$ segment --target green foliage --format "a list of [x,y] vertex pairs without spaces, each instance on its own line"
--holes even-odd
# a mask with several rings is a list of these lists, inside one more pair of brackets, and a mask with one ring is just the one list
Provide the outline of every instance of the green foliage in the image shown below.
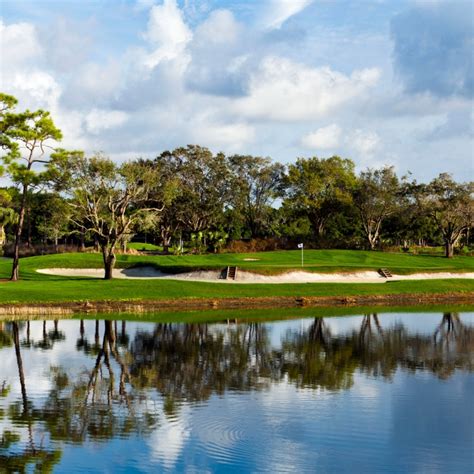
[[374,250],[379,240],[382,224],[387,218],[398,210],[400,201],[399,182],[393,167],[386,166],[380,169],[368,169],[360,174],[354,194],[354,201],[358,210],[363,229],[370,249]]
[[442,235],[446,249],[446,257],[452,258],[454,251],[454,247],[460,240],[464,232],[466,232],[474,226],[474,182],[464,183],[456,183],[449,174],[443,173],[433,180],[428,185],[419,187],[417,196],[420,206],[424,209],[425,213],[431,217]]
[[232,175],[232,194],[231,203],[236,217],[241,216],[249,232],[248,237],[252,238],[270,234],[271,227],[272,205],[277,198],[283,197],[284,191],[283,177],[285,168],[279,163],[272,163],[271,159],[251,156],[234,155],[229,158],[229,164]]
[[156,160],[158,168],[173,176],[176,181],[178,188],[173,204],[174,218],[191,233],[212,229],[221,220],[225,206],[230,200],[230,176],[225,157],[222,153],[214,155],[206,148],[190,145],[185,148],[180,148],[162,153]]
[[[157,169],[144,162],[127,162],[119,166],[108,158],[99,154],[87,159],[81,152],[68,152],[61,150],[53,155],[48,172],[49,178],[56,183],[57,188],[68,194],[69,198],[68,202],[72,209],[71,219],[78,228],[92,233],[98,240],[102,249],[104,265],[106,270],[106,278],[112,278],[112,270],[115,263],[115,254],[116,246],[129,240],[137,227],[143,229],[152,227],[157,214],[162,210],[151,202],[151,197],[158,199],[156,191],[160,186],[160,177]],[[168,197],[167,190],[161,194],[161,202],[166,204]]]
[[310,221],[316,236],[323,236],[329,220],[335,215],[343,211],[345,207],[352,203],[352,191],[356,182],[354,171],[354,163],[350,160],[341,158],[336,155],[327,159],[320,159],[316,157],[306,159],[302,158],[298,159],[295,164],[289,164],[287,177],[288,193],[284,205],[293,211],[295,215],[306,216]]

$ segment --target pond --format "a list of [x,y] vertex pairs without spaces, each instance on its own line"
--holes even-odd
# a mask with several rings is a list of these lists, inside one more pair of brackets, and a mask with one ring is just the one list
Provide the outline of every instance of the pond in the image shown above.
[[370,313],[341,317],[314,317],[266,322],[253,322],[228,319],[218,323],[166,323],[108,320],[13,321],[0,323],[0,472],[76,472],[378,472],[473,472],[474,429],[474,312]]

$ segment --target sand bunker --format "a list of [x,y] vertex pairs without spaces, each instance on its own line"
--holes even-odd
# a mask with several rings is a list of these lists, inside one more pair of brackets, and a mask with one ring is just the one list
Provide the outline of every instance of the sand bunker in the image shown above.
[[[408,275],[396,275],[388,279],[381,277],[376,271],[368,271],[349,273],[314,273],[302,271],[294,271],[278,275],[267,276],[239,270],[237,276],[237,280],[225,280],[221,278],[222,271],[197,271],[175,274],[164,273],[153,267],[139,267],[127,269],[114,269],[113,274],[114,278],[133,279],[163,279],[210,282],[227,284],[238,283],[318,283],[330,283],[383,283],[387,281],[402,280],[443,279],[461,278],[474,279],[474,273],[451,273],[447,272],[433,273],[420,273]],[[104,269],[76,269],[52,268],[50,269],[39,269],[38,272],[43,274],[60,276],[104,278]]]

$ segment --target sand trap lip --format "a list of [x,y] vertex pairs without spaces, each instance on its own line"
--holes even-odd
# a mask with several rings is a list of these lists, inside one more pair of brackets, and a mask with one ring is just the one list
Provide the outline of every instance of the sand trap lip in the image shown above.
[[[294,271],[278,275],[267,276],[239,270],[237,280],[225,280],[220,278],[221,271],[197,271],[175,274],[164,273],[153,267],[138,267],[126,269],[114,269],[113,278],[132,279],[160,279],[194,281],[208,282],[228,284],[237,283],[281,283],[384,283],[388,281],[403,280],[444,279],[460,278],[467,279],[474,279],[474,273],[453,273],[449,272],[431,273],[420,273],[408,275],[395,275],[389,279],[382,278],[376,271],[368,271],[349,273],[332,273],[328,274],[299,271]],[[49,269],[38,269],[37,272],[48,275],[77,277],[104,278],[104,269],[98,269],[47,268]]]

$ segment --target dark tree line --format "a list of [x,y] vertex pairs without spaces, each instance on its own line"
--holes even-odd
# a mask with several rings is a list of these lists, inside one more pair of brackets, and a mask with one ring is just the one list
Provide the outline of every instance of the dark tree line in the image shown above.
[[428,183],[419,183],[406,177],[399,178],[392,167],[365,170],[356,174],[354,161],[336,156],[301,158],[286,166],[265,157],[216,154],[201,146],[191,145],[162,153],[154,159],[139,159],[119,165],[100,153],[87,158],[83,152],[60,149],[57,145],[62,136],[47,111],[16,112],[16,98],[0,93],[0,142],[3,152],[1,171],[9,177],[12,186],[0,190],[0,244],[13,259],[12,280],[19,279],[19,254],[27,249],[49,246],[58,252],[60,241],[84,249],[86,245],[93,245],[102,252],[107,279],[111,276],[117,250],[124,249],[131,238],[146,239],[161,246],[164,252],[217,252],[225,248],[236,251],[252,249],[251,241],[257,249],[293,248],[296,242],[304,241],[307,246],[376,249],[388,246],[444,245],[446,257],[452,257],[456,248],[469,247],[474,219],[474,182],[458,183],[449,174],[442,174]]

